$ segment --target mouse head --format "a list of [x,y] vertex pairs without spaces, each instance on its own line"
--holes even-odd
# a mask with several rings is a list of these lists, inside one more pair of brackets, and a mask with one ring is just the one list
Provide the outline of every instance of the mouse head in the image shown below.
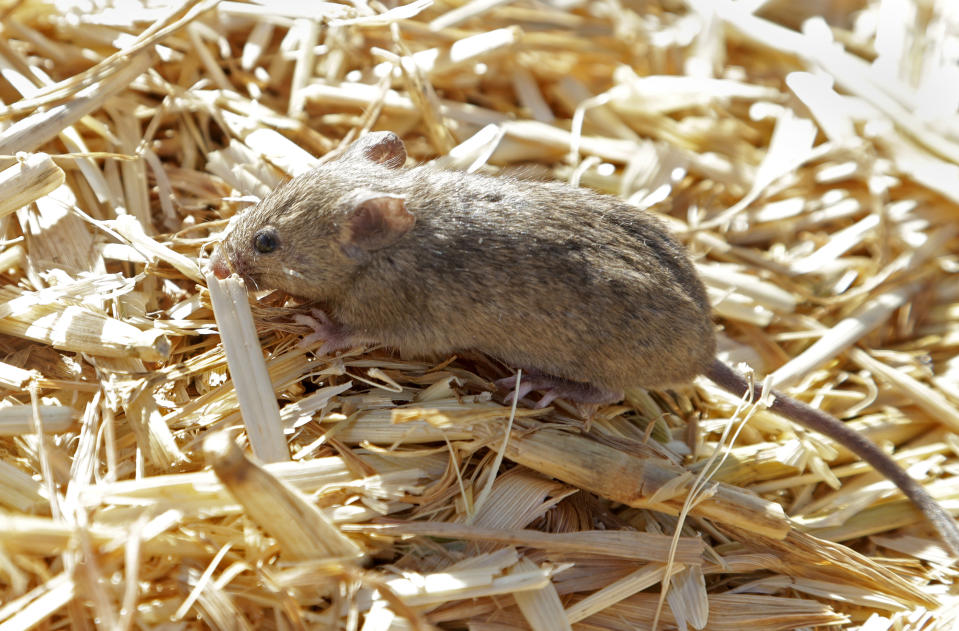
[[412,228],[415,218],[406,208],[403,196],[376,190],[376,184],[405,162],[406,154],[402,141],[390,131],[370,134],[350,145],[340,158],[299,176],[276,189],[256,205],[233,220],[227,234],[211,261],[216,277],[224,278],[232,271],[242,277],[249,287],[257,289],[281,289],[293,295],[309,299],[327,299],[346,289],[353,273],[364,266],[375,252],[391,246]]

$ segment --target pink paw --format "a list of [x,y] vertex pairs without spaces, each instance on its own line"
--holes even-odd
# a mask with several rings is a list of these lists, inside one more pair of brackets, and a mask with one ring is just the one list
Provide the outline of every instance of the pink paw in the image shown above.
[[304,347],[308,346],[319,340],[324,340],[324,344],[316,351],[320,355],[327,355],[335,351],[353,346],[354,341],[346,328],[342,325],[333,321],[325,312],[317,308],[310,310],[311,315],[301,314],[294,315],[294,322],[308,326],[314,331],[299,342],[299,346]]
[[518,400],[522,399],[533,390],[536,388],[530,377],[525,374],[523,374],[517,391],[516,382],[517,376],[515,375],[499,379],[493,383],[499,389],[508,391],[505,401],[511,405],[515,397]]
[[603,405],[613,403],[622,399],[623,395],[621,391],[605,390],[584,382],[579,382],[547,375],[533,374],[523,374],[518,392],[516,390],[516,375],[497,380],[495,384],[498,388],[511,390],[506,397],[506,403],[512,403],[515,395],[521,399],[534,390],[543,390],[543,397],[534,405],[537,409],[546,407],[559,397],[575,403]]

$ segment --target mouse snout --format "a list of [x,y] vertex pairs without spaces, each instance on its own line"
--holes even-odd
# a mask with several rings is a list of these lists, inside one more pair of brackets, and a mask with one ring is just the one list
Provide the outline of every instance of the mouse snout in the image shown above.
[[213,273],[218,279],[222,280],[229,276],[231,272],[230,267],[222,253],[222,248],[218,248],[211,259],[211,265]]

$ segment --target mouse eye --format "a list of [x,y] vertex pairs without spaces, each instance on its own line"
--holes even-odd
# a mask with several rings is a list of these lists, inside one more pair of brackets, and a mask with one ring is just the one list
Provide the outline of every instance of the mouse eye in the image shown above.
[[265,254],[275,251],[280,244],[274,229],[268,228],[258,231],[253,238],[253,244],[254,248],[258,253]]

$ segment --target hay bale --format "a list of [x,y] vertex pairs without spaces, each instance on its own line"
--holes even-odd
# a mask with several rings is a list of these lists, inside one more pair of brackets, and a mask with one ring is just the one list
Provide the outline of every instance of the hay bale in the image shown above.
[[755,13],[744,3],[455,1],[270,3],[132,0],[115,4],[25,0],[3,8],[0,61],[0,628],[140,628],[519,629],[688,627],[778,629],[862,624],[952,629],[955,598],[948,556],[911,504],[841,448],[702,382],[671,392],[630,391],[622,404],[603,407],[588,419],[564,403],[542,411],[497,404],[490,393],[505,369],[475,355],[415,361],[369,347],[323,356],[297,343],[306,331],[283,296],[258,296],[251,309],[245,292],[202,271],[230,216],[370,128],[398,131],[416,160],[493,173],[515,168],[616,194],[666,219],[694,254],[721,326],[724,358],[747,361],[793,395],[842,417],[893,453],[949,509],[959,508],[955,430],[959,429],[959,283],[956,273],[959,141],[955,68],[948,60],[959,39],[959,17],[947,3],[875,2],[764,3]]

